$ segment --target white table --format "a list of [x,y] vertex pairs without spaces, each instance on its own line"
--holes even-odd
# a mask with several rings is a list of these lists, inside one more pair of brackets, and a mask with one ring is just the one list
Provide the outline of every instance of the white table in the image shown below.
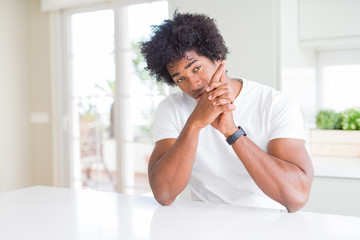
[[198,240],[257,239],[317,239],[342,239],[360,239],[360,218],[354,217],[301,212],[289,214],[283,211],[266,209],[244,207],[179,200],[167,207],[161,206],[151,197],[130,196],[121,194],[86,191],[78,191],[67,189],[44,187],[33,187],[24,189],[0,193],[0,240],[7,240],[53,240],[57,239],[66,240],[81,239],[88,240],[97,239],[110,240],[114,239],[119,240],[145,239],[160,240],[194,239]]

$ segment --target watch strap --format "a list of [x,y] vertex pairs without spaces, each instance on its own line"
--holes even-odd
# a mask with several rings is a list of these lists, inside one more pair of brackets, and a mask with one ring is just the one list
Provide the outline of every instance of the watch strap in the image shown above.
[[247,135],[245,131],[239,126],[238,125],[238,130],[233,134],[226,139],[226,140],[229,145],[231,145],[238,139],[242,136],[246,136]]

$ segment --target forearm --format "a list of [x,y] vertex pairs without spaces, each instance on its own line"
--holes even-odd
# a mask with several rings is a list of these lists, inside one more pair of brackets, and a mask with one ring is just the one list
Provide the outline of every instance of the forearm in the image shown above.
[[[153,162],[153,164],[149,165],[149,181],[155,198],[163,205],[169,205],[174,201],[179,193],[181,193],[186,186],[190,178],[198,142],[199,133],[201,128],[197,128],[192,124],[189,121],[184,127],[179,136],[169,150],[164,155]],[[151,156],[155,158],[157,156]]]
[[[234,150],[255,182],[263,192],[271,198],[285,206],[289,212],[294,212],[301,208],[306,202],[308,198],[312,180],[313,174],[312,168],[303,169],[293,163],[271,155],[264,152],[259,147],[246,137],[242,137],[232,145]],[[305,159],[306,159],[306,156],[301,156]]]

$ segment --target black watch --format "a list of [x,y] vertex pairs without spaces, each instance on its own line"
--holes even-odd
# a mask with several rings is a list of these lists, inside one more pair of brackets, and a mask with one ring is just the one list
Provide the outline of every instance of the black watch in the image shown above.
[[246,136],[247,135],[245,131],[239,126],[238,125],[238,130],[232,135],[227,138],[226,140],[229,145],[231,145],[238,139],[242,136]]

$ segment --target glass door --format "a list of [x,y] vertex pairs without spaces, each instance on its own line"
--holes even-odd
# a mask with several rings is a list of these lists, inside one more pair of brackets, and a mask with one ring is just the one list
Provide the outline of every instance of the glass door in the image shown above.
[[72,159],[72,166],[73,186],[77,188],[110,191],[115,191],[116,175],[116,146],[114,137],[113,110],[115,78],[115,55],[114,10],[103,10],[98,11],[73,14],[71,17],[71,53],[70,57],[72,77],[71,78],[71,102],[72,107],[71,111]]
[[69,154],[71,174],[71,186],[76,189],[86,189],[106,191],[123,191],[127,193],[140,194],[151,193],[147,175],[147,164],[154,145],[152,141],[151,120],[158,103],[168,94],[169,88],[165,86],[158,86],[145,69],[145,63],[140,53],[139,42],[147,39],[151,32],[151,25],[159,24],[168,17],[168,8],[167,1],[156,1],[149,3],[144,3],[126,6],[117,6],[114,2],[109,9],[91,11],[73,12],[69,15],[69,54],[68,59],[69,77],[70,127]]

